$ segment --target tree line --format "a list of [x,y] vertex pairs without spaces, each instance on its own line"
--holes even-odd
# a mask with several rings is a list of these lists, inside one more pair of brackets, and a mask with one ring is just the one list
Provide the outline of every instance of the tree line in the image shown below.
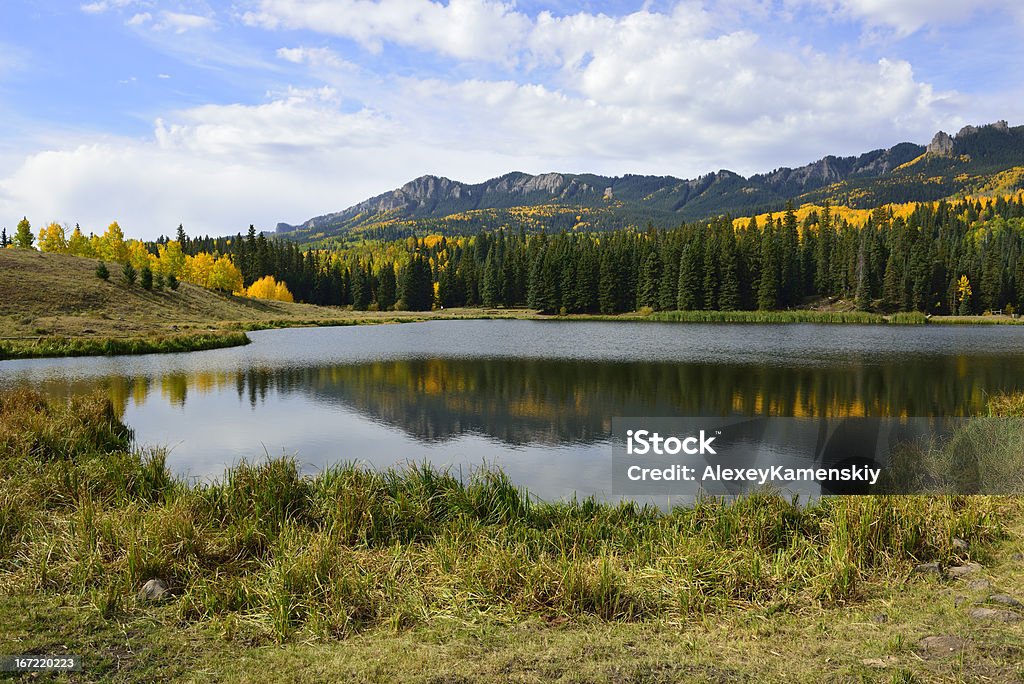
[[287,282],[299,301],[364,308],[417,308],[469,306],[524,306],[550,313],[618,313],[645,308],[655,310],[766,310],[793,308],[821,298],[846,299],[862,310],[973,314],[991,310],[1020,310],[1024,302],[1024,208],[1019,197],[920,204],[908,216],[894,216],[890,209],[876,209],[862,223],[852,223],[826,205],[798,221],[791,204],[780,215],[734,221],[729,216],[668,229],[624,230],[601,233],[562,231],[555,234],[498,231],[470,237],[431,236],[387,242],[368,242],[338,250],[302,250],[293,243],[251,234],[201,245],[229,252],[247,280],[268,272]]

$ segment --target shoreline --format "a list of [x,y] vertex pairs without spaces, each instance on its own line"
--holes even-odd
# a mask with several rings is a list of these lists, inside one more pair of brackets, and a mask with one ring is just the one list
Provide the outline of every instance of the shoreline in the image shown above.
[[331,317],[216,322],[220,329],[211,328],[199,333],[154,332],[137,336],[121,336],[51,335],[35,337],[0,339],[0,361],[89,356],[140,355],[159,353],[180,353],[243,346],[252,343],[245,332],[289,328],[316,327],[336,327],[424,322],[436,320],[528,320],[570,322],[632,322],[759,325],[776,324],[868,325],[1023,325],[1024,319],[990,316],[926,316],[918,312],[900,312],[893,314],[879,314],[859,311],[837,312],[802,310],[756,311],[666,311],[646,313],[633,312],[613,315],[595,314],[543,314],[529,309],[482,307],[465,308],[419,312],[397,311],[380,312],[340,309]]

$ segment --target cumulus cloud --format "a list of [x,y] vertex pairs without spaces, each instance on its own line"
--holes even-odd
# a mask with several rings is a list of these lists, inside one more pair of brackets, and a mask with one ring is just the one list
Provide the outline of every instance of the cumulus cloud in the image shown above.
[[270,29],[304,29],[352,39],[373,52],[379,52],[384,42],[437,52],[455,58],[494,61],[506,61],[510,56],[509,51],[522,42],[529,27],[529,19],[510,5],[492,0],[449,0],[447,4],[430,0],[261,0],[258,10],[244,13],[243,21],[249,25]]
[[[670,174],[687,178],[724,167],[746,174],[809,162],[828,153],[851,154],[907,140],[926,142],[937,129],[1014,116],[1003,102],[936,89],[917,75],[909,62],[896,58],[864,59],[841,52],[830,54],[794,40],[782,44],[694,2],[682,2],[664,11],[645,9],[618,17],[581,12],[560,17],[545,11],[532,17],[492,0],[451,0],[447,5],[427,0],[261,0],[243,21],[260,29],[313,31],[329,39],[340,35],[373,50],[394,43],[452,58],[459,68],[427,77],[354,67],[330,47],[294,45],[275,49],[274,82],[330,83],[332,87],[288,87],[256,103],[209,104],[161,113],[149,139],[71,146],[28,155],[0,185],[0,220],[26,213],[104,226],[114,215],[138,226],[135,233],[153,237],[181,221],[200,232],[227,234],[254,223],[262,227],[336,210],[427,172],[475,182],[510,170]],[[181,30],[215,27],[212,18],[178,14],[199,19],[178,21]],[[174,31],[164,11],[148,20]]]

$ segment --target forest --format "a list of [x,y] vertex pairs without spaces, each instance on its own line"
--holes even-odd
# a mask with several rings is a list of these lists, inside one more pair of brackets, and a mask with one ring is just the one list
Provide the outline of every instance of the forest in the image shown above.
[[1024,306],[1024,199],[1020,196],[921,203],[905,212],[879,207],[860,221],[826,203],[818,210],[796,212],[790,203],[782,213],[738,220],[725,216],[670,228],[627,229],[607,232],[498,230],[467,237],[430,235],[389,241],[367,240],[333,249],[304,249],[288,240],[267,237],[250,226],[247,234],[224,238],[191,238],[180,225],[175,239],[164,237],[150,244],[132,240],[117,248],[118,236],[91,237],[54,235],[55,224],[40,231],[40,248],[124,261],[149,262],[156,273],[166,272],[210,287],[264,297],[366,309],[423,310],[464,306],[524,306],[546,313],[613,314],[638,310],[775,310],[796,308],[824,300],[845,300],[864,311],[970,315],[993,311],[1014,312]]
[[550,313],[618,313],[636,310],[769,310],[794,308],[822,298],[850,300],[858,309],[886,312],[913,311],[936,314],[966,314],[1020,310],[1024,294],[1024,201],[1019,197],[921,203],[903,216],[887,208],[877,209],[860,222],[849,220],[826,205],[799,220],[791,205],[781,214],[736,221],[727,216],[668,229],[624,230],[603,233],[485,232],[473,237],[428,236],[387,242],[368,241],[336,250],[301,250],[294,244],[253,234],[227,239],[186,241],[185,251],[205,250],[230,253],[248,283],[266,273],[286,282],[298,301],[379,309],[472,306],[524,306]]

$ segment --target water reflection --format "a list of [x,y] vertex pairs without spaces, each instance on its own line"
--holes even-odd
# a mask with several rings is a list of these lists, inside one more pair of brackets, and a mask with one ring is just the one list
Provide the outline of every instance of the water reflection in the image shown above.
[[249,347],[189,354],[95,359],[66,359],[0,363],[0,386],[30,385],[58,397],[103,388],[141,443],[172,447],[169,464],[179,472],[212,476],[237,459],[291,453],[313,469],[341,460],[363,460],[380,467],[414,459],[457,465],[494,461],[542,496],[607,491],[610,484],[610,420],[616,416],[951,416],[978,413],[991,393],[1024,389],[1024,349],[1018,329],[924,326],[914,329],[861,326],[671,326],[635,324],[553,324],[522,321],[469,321],[393,326],[256,332]]

